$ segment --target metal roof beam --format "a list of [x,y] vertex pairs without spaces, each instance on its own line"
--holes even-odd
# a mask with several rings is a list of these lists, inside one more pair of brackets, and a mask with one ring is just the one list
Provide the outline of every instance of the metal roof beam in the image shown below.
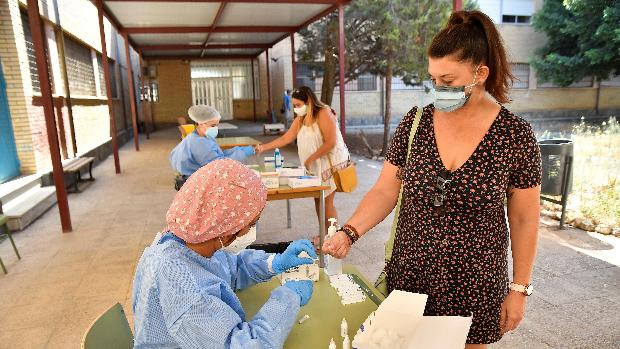
[[173,4],[176,3],[243,3],[259,3],[282,4],[327,4],[336,5],[342,2],[342,0],[105,0],[106,3],[115,2],[165,2]]
[[143,58],[150,61],[155,60],[198,60],[221,59],[250,59],[255,57],[255,55],[252,54],[248,55],[209,55],[202,57],[198,57],[194,55],[186,55],[164,56],[144,56]]
[[[222,2],[214,19],[212,23],[212,28],[216,28],[218,24],[223,13],[227,3],[223,2]],[[203,43],[203,47],[207,46],[209,40],[211,35],[211,33],[207,33],[207,37]],[[201,51],[200,55],[201,57],[205,54],[205,49],[203,48]]]
[[290,32],[295,31],[298,27],[290,26],[237,26],[207,27],[182,27],[129,27],[123,28],[123,32],[130,34],[164,34],[173,33],[171,34],[180,33],[259,33]]
[[271,47],[271,44],[255,43],[251,43],[247,44],[210,44],[206,47],[200,44],[172,44],[154,45],[150,45],[138,46],[138,48],[144,52],[148,51],[159,50],[194,50],[203,49],[207,50],[220,49],[266,49]]

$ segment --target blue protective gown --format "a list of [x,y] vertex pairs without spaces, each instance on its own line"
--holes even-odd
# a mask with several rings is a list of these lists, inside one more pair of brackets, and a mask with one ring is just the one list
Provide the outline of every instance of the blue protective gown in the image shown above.
[[236,255],[218,250],[211,258],[203,257],[186,247],[182,240],[168,232],[160,239],[158,244],[147,248],[139,261],[134,280],[132,298],[135,328],[135,348],[281,348],[293,326],[300,308],[300,297],[287,287],[281,286],[273,290],[270,297],[253,319],[247,321],[241,304],[234,292],[260,282],[267,281],[275,275],[268,267],[269,254],[255,250],[245,250]]
[[201,167],[215,160],[225,158],[229,158],[241,162],[245,162],[247,155],[240,147],[234,147],[223,151],[217,143],[215,139],[209,136],[200,136],[196,130],[184,138],[172,151],[169,156],[169,160],[173,168],[182,175],[188,177]]

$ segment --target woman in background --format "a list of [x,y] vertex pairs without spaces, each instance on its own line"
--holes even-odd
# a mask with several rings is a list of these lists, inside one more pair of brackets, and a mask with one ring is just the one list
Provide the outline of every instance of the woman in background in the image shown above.
[[[349,160],[349,153],[339,129],[335,112],[327,105],[320,101],[309,87],[303,86],[294,90],[291,96],[295,114],[297,115],[288,131],[282,136],[268,143],[256,146],[257,153],[263,152],[283,147],[297,140],[300,161],[311,174],[318,176],[331,187],[326,193],[325,206],[326,213],[325,218],[327,227],[329,218],[337,218],[337,212],[334,202],[336,187],[331,170],[346,167]],[[315,199],[315,209],[319,218],[319,199]]]

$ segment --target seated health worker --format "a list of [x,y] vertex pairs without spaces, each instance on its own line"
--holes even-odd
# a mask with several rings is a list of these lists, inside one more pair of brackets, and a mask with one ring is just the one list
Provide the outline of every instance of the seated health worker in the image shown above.
[[230,149],[222,150],[215,140],[218,134],[218,125],[221,118],[220,114],[215,108],[205,105],[196,105],[188,108],[188,114],[191,120],[195,122],[196,126],[194,131],[185,137],[170,153],[169,160],[173,168],[185,178],[189,177],[193,173],[199,168],[217,159],[228,158],[243,162],[250,156],[255,154],[254,146],[246,146],[234,147]]
[[304,250],[311,258],[318,258],[309,240],[294,241],[283,254],[268,254],[262,251],[245,249],[256,237],[256,224],[266,203],[267,191],[260,178],[244,165],[231,159],[222,159],[209,163],[191,176],[175,197],[166,215],[167,227],[158,242],[145,250],[138,264],[133,284],[132,301],[135,323],[135,348],[281,348],[290,332],[302,306],[308,303],[312,295],[313,287],[312,281],[290,281],[274,289],[266,302],[252,319],[248,319],[235,291],[269,280],[277,274],[299,265],[312,263],[312,259],[297,257]]

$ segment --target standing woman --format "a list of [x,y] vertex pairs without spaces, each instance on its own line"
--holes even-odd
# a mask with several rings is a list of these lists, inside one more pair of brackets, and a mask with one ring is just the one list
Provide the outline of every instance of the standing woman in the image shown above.
[[[338,126],[335,112],[327,105],[320,101],[309,87],[303,86],[294,90],[291,97],[295,114],[297,115],[288,131],[282,136],[266,144],[261,144],[256,147],[257,153],[284,147],[297,139],[298,143],[298,152],[300,161],[310,173],[322,177],[323,182],[327,182],[330,186],[330,190],[326,194],[325,206],[326,214],[325,219],[337,218],[337,213],[334,203],[336,187],[331,171],[332,167],[339,169],[346,167],[349,160],[349,154]],[[319,218],[319,200],[315,198],[315,209]]]
[[[424,315],[474,316],[465,348],[482,348],[501,339],[503,334],[516,328],[524,317],[527,295],[531,294],[531,277],[537,244],[541,174],[540,150],[530,124],[504,108],[512,78],[501,38],[490,18],[478,11],[461,11],[452,14],[446,27],[436,35],[428,51],[430,72],[436,102],[425,107],[407,158],[408,141],[416,113],[415,107],[404,118],[396,132],[379,179],[360,204],[344,229],[324,244],[323,251],[337,257],[346,256],[353,242],[385,218],[394,209],[402,183],[403,195],[391,261],[385,266],[389,291],[396,289],[430,295]],[[509,238],[513,260],[512,277],[508,277]],[[507,199],[507,223],[504,206]]]

